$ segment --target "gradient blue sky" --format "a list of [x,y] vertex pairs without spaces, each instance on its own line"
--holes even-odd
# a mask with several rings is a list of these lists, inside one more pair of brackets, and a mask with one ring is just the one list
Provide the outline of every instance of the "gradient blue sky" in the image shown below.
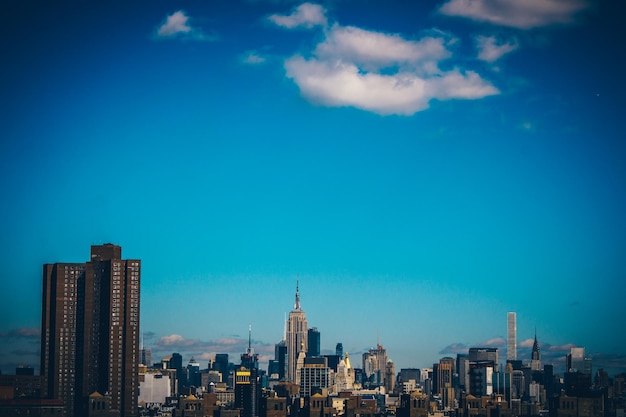
[[520,359],[530,359],[528,341],[536,329],[545,357],[559,367],[569,346],[584,346],[596,365],[626,372],[624,280],[626,276],[626,189],[624,8],[611,1],[559,0],[520,2],[513,0],[364,1],[340,0],[322,2],[199,0],[33,2],[12,0],[1,4],[0,67],[0,250],[0,369],[7,374],[20,362],[38,368],[42,263],[88,261],[90,245],[111,242],[123,246],[123,257],[142,259],[141,327],[155,360],[177,351],[206,363],[215,352],[230,353],[234,362],[246,347],[248,323],[252,324],[254,346],[265,363],[283,334],[283,317],[292,309],[297,276],[309,324],[321,330],[323,351],[331,352],[338,341],[354,356],[375,345],[378,337],[398,369],[405,367],[429,367],[441,357],[481,344],[504,347],[507,311],[517,311]]

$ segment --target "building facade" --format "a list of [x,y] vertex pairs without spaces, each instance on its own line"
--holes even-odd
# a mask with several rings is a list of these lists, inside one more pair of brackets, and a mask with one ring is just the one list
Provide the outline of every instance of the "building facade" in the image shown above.
[[66,263],[44,264],[43,272],[41,359],[42,393],[47,398],[64,400],[65,408],[64,415],[68,417],[86,415],[90,395],[96,392],[110,396],[107,402],[113,415],[134,416],[138,414],[137,400],[138,396],[139,330],[140,260],[121,260],[121,246],[106,244],[91,247],[91,260],[85,263]]

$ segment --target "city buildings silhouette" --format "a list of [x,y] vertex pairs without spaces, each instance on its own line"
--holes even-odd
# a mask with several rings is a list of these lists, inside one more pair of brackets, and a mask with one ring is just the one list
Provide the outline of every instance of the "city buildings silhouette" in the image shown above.
[[611,378],[602,368],[592,374],[592,362],[582,347],[572,347],[564,359],[565,371],[561,377],[555,372],[554,365],[543,361],[541,346],[536,332],[527,358],[519,355],[517,347],[517,313],[507,312],[506,362],[500,362],[499,348],[490,346],[472,346],[453,356],[444,356],[430,368],[403,368],[398,371],[381,342],[361,354],[361,368],[355,368],[342,342],[336,342],[334,354],[321,354],[322,332],[316,327],[310,327],[300,301],[300,287],[297,281],[293,308],[284,324],[284,338],[274,345],[274,358],[269,360],[267,370],[261,368],[252,340],[252,326],[248,327],[247,349],[239,355],[239,364],[231,363],[227,353],[214,353],[206,368],[192,356],[187,363],[181,352],[174,352],[153,363],[150,348],[139,342],[139,305],[141,261],[121,259],[121,246],[107,244],[91,247],[91,260],[84,263],[59,263],[43,265],[41,376],[35,376],[32,368],[22,366],[12,377],[0,375],[0,416],[33,415],[62,415],[66,417],[129,417],[141,415],[161,415],[179,417],[372,417],[386,415],[402,417],[432,416],[593,417],[621,417],[625,409],[626,373]]

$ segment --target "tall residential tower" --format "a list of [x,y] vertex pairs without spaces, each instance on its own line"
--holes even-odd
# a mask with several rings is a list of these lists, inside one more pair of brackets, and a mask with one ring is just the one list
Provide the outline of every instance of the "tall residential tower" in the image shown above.
[[91,261],[84,263],[66,263],[44,264],[43,272],[41,359],[42,395],[65,401],[65,417],[75,417],[87,415],[89,396],[94,393],[105,395],[112,415],[123,417],[138,415],[139,318],[139,295],[141,262],[137,260],[121,260],[121,246],[107,244],[91,247]]
[[517,360],[517,353],[516,330],[516,312],[508,312],[507,317],[507,360]]

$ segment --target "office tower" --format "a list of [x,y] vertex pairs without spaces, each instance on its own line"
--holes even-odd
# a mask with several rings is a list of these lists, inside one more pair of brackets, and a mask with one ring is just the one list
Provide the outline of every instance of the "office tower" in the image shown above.
[[182,391],[183,387],[187,387],[187,375],[186,371],[183,366],[183,359],[181,354],[176,352],[171,355],[167,367],[169,369],[173,369],[176,371],[176,375],[178,391],[179,394]]
[[235,408],[240,409],[241,411],[241,417],[258,417],[258,404],[260,392],[258,373],[258,369],[248,369],[241,367],[235,371],[235,379],[234,383],[235,399]]
[[139,345],[139,298],[141,261],[137,260],[121,260],[121,246],[106,244],[92,247],[90,262],[44,264],[43,272],[41,359],[42,391],[47,398],[62,399],[65,404],[65,416],[69,417],[86,415],[90,395],[96,392],[106,396],[112,416],[137,416]]
[[151,356],[151,349],[144,346],[143,339],[143,334],[142,334],[139,353],[139,357],[140,363],[149,367],[152,365]]
[[317,356],[319,357],[308,357],[304,359],[304,363],[300,370],[300,396],[312,396],[316,391],[329,387],[330,377],[330,369],[328,366],[326,358]]
[[507,317],[507,360],[516,360],[517,351],[516,332],[516,312],[508,312]]
[[194,387],[198,388],[201,387],[201,383],[200,364],[192,357],[189,362],[186,369],[186,377],[189,387]]
[[343,359],[343,344],[340,342],[336,344],[336,350],[335,354],[341,359]]
[[384,381],[386,365],[388,360],[385,348],[378,343],[376,348],[370,348],[368,352],[363,353],[362,358],[364,373],[373,385],[377,386],[384,385]]
[[531,360],[531,368],[534,372],[535,371],[541,370],[541,354],[537,338],[536,331],[533,345],[532,349]]
[[494,365],[489,361],[484,361],[480,362],[470,362],[470,369],[469,373],[470,377],[470,385],[469,390],[471,395],[478,396],[488,396],[493,394],[493,381]]
[[469,358],[468,354],[457,354],[456,365],[457,372],[459,376],[459,388],[463,391],[468,392],[469,388]]
[[444,407],[452,407],[454,400],[453,376],[455,373],[455,359],[448,357],[440,358],[440,361],[437,367],[437,386],[433,387],[440,396]]
[[468,354],[468,358],[470,362],[479,362],[488,361],[492,362],[493,366],[497,368],[498,362],[498,348],[480,348],[474,347],[476,348],[470,348]]
[[213,364],[213,370],[220,372],[221,376],[223,382],[227,382],[229,375],[229,358],[228,354],[219,353],[215,355],[215,360]]
[[384,381],[386,393],[392,393],[395,387],[395,365],[392,360],[388,360],[386,364]]
[[286,378],[287,370],[287,345],[285,340],[282,340],[275,345],[275,360],[278,364],[278,372],[279,380],[283,380]]
[[298,355],[302,349],[305,353],[308,351],[308,325],[305,312],[301,308],[298,282],[296,286],[295,302],[293,310],[289,314],[286,332],[287,354],[288,367],[287,372],[287,381],[294,382],[298,379],[296,370]]
[[174,371],[167,372],[166,370],[153,368],[149,368],[145,366],[139,366],[140,386],[139,402],[152,403],[158,403],[165,404],[167,397],[172,397],[172,386],[176,384],[170,380],[170,374],[173,380],[174,377]]
[[151,349],[149,348],[143,348],[141,349],[140,350],[140,363],[149,367],[150,366],[152,365],[151,356]]
[[320,352],[321,340],[320,333],[316,327],[308,329],[308,335],[307,333],[308,341],[308,347],[307,356],[320,356]]
[[592,373],[592,369],[591,360],[585,357],[585,347],[575,347],[570,349],[570,353],[566,354],[566,372],[579,372],[590,375]]
[[335,372],[337,371],[338,366],[340,362],[340,357],[337,355],[322,355],[327,359],[328,367]]
[[525,379],[524,372],[520,370],[514,370],[512,374],[511,381],[511,398],[520,399],[525,393]]
[[414,368],[402,368],[400,371],[399,378],[400,378],[402,382],[407,382],[411,380],[415,381],[418,385],[421,381],[420,369]]

